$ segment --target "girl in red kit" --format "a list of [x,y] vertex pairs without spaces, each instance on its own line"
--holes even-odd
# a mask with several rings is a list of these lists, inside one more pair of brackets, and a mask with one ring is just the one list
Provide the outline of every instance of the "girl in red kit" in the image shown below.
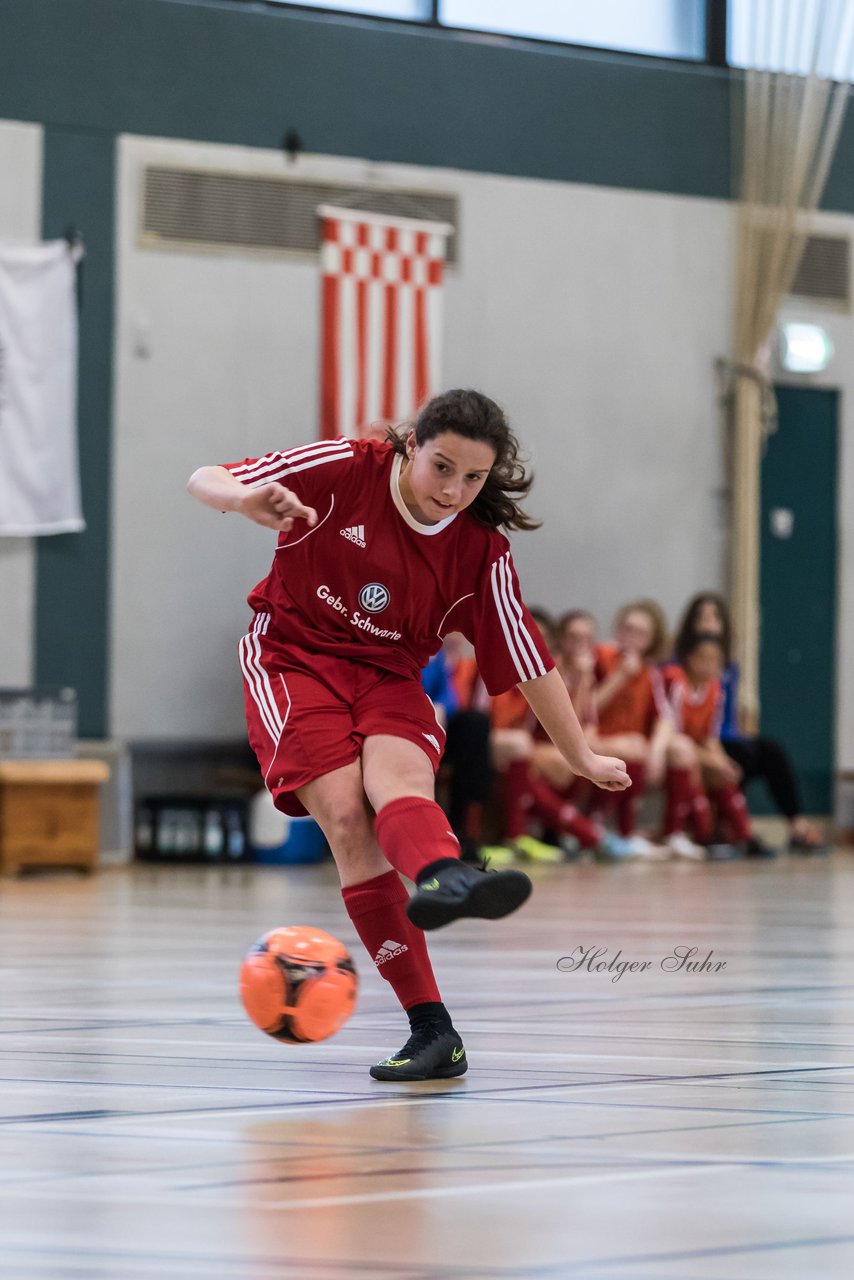
[[[250,739],[277,807],[289,814],[311,813],[324,831],[339,870],[345,906],[366,948],[409,1016],[412,1034],[400,1053],[370,1068],[376,1079],[416,1080],[461,1075],[466,1069],[465,1051],[436,986],[423,933],[462,917],[499,918],[518,908],[531,892],[530,880],[516,869],[487,873],[459,861],[459,845],[433,795],[445,735],[419,682],[421,670],[449,631],[460,631],[473,643],[479,671],[492,695],[518,685],[574,772],[611,791],[630,785],[622,760],[595,755],[584,738],[562,680],[521,597],[507,540],[499,530],[535,528],[518,504],[532,485],[517,457],[517,443],[499,406],[475,391],[452,391],[430,400],[409,430],[386,439],[324,441],[223,466],[203,466],[189,479],[190,494],[214,509],[237,512],[280,533],[271,572],[249,595],[254,619],[239,645]],[[399,874],[416,883],[410,898]]]
[[[723,749],[720,737],[723,713],[723,693],[721,679],[725,664],[725,648],[720,635],[700,632],[684,640],[679,651],[679,666],[668,666],[665,671],[669,701],[673,711],[675,727],[695,744],[697,761],[696,768],[725,840],[736,847],[729,852],[744,852],[753,835],[747,807],[739,786],[742,771]],[[700,817],[705,828],[697,836],[707,842],[711,835],[711,813],[707,819]],[[728,846],[713,846],[721,857]]]

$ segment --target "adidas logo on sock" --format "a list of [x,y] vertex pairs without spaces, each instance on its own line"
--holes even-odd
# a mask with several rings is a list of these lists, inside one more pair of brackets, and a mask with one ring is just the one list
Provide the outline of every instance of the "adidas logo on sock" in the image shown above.
[[386,940],[379,950],[374,959],[377,966],[380,966],[387,961],[409,950],[407,944],[400,944],[392,940]]
[[341,529],[340,534],[355,544],[364,549],[366,548],[365,533],[364,526],[360,525]]

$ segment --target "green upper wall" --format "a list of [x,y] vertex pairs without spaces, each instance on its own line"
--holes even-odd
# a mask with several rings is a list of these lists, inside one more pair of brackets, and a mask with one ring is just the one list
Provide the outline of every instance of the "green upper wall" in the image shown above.
[[0,116],[71,127],[278,148],[286,127],[297,128],[308,151],[487,172],[720,197],[729,192],[728,74],[709,67],[519,42],[343,16],[187,0],[0,0]]
[[[283,8],[260,8],[229,0],[0,0],[0,116],[79,129],[183,138],[276,148],[288,126],[298,130],[308,151],[476,171],[725,198],[730,194],[729,73],[702,65],[569,48]],[[829,208],[854,211],[854,113],[849,113],[824,203]]]

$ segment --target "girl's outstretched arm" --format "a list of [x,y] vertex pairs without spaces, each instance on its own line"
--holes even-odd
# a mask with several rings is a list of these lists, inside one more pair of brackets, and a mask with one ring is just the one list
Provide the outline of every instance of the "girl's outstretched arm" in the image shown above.
[[518,686],[545,730],[565,758],[573,773],[587,778],[603,789],[617,791],[625,790],[631,783],[622,760],[595,754],[587,742],[563,680],[556,668],[544,675],[522,683]]
[[284,532],[291,529],[295,519],[303,518],[312,526],[317,523],[317,515],[315,510],[302,504],[296,494],[275,481],[256,488],[250,488],[241,483],[227,468],[219,466],[203,466],[195,471],[188,482],[187,489],[190,494],[205,505],[223,512],[237,512],[264,527]]

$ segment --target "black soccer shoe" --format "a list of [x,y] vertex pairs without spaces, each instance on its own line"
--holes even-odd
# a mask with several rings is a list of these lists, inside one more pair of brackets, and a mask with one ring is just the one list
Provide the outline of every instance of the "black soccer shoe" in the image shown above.
[[507,915],[519,907],[530,895],[532,888],[531,880],[523,873],[516,870],[488,871],[457,861],[441,866],[431,877],[420,880],[407,906],[407,915],[411,922],[424,931],[436,929],[462,917],[497,919]]
[[456,1077],[465,1073],[468,1067],[463,1043],[454,1029],[428,1023],[413,1030],[408,1040],[399,1053],[380,1062],[370,1068],[370,1075],[377,1080],[392,1081],[415,1081]]

